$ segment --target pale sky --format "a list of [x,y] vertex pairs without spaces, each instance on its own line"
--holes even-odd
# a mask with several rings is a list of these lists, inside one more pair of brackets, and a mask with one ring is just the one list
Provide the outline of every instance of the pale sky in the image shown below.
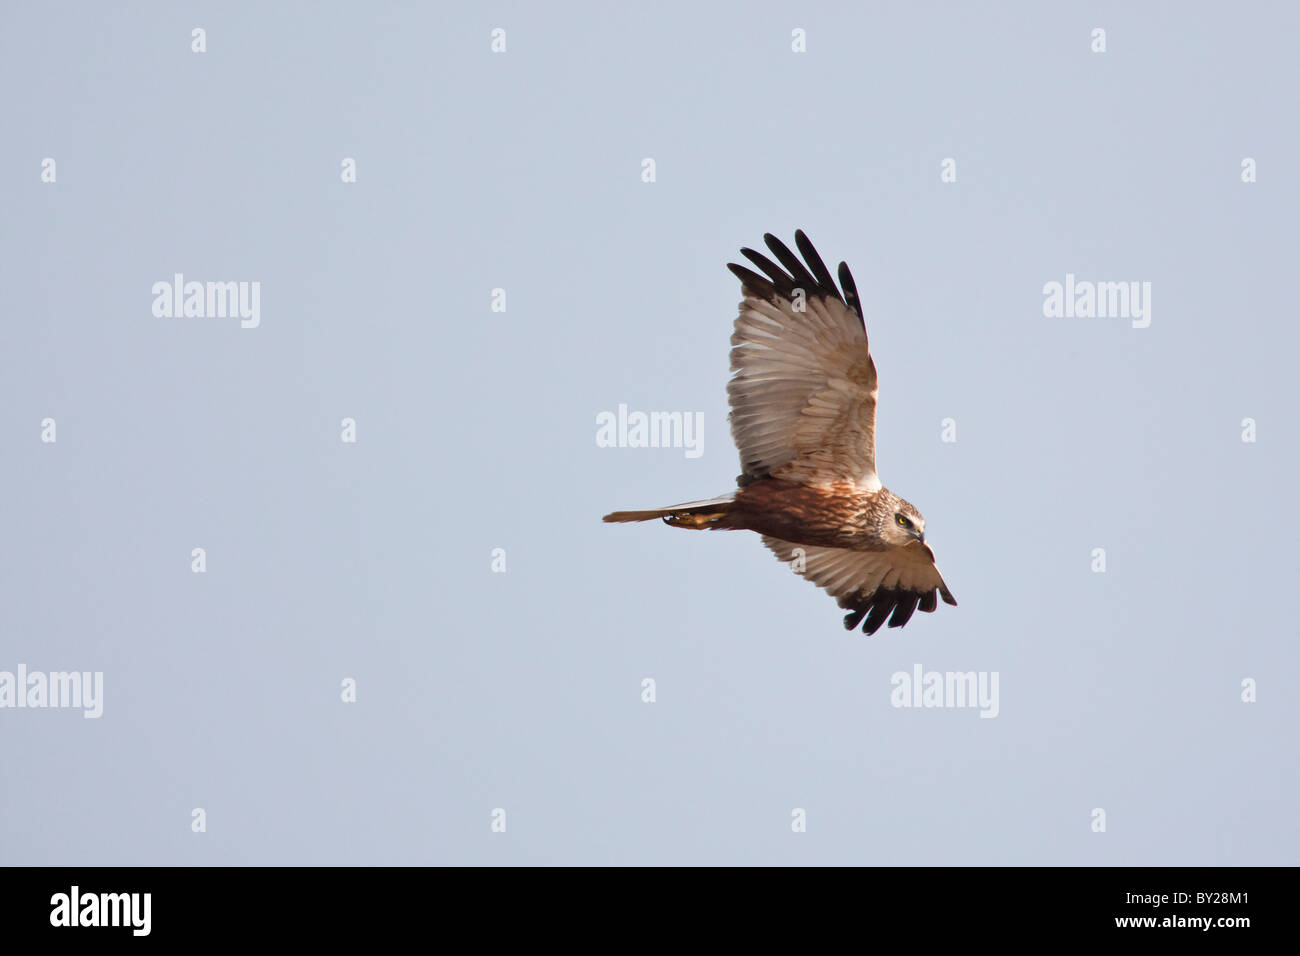
[[[0,709],[0,863],[25,864],[1296,864],[1298,633],[1287,604],[1297,575],[1295,319],[1298,10],[1288,6],[919,4],[840,8],[765,1],[751,4],[401,6],[27,4],[6,11],[0,41],[4,109],[0,435],[6,455],[0,671],[102,674],[101,716],[70,708]],[[870,637],[844,631],[834,601],[776,561],[754,535],[601,524],[600,515],[726,493],[740,469],[726,424],[727,349],[740,288],[724,266],[770,231],[787,240],[804,228],[827,261],[853,267],[880,376],[878,467],[886,484],[917,507],[958,605]],[[599,447],[596,417],[620,407],[699,418],[697,457],[682,448]],[[258,284],[258,319],[156,316],[154,285],[185,281]],[[1044,314],[1044,285],[1068,279],[1146,288],[1151,321]],[[894,674],[996,673],[997,709],[894,707]]]

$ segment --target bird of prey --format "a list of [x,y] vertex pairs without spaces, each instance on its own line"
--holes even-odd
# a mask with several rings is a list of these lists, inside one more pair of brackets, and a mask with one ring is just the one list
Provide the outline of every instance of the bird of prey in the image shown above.
[[762,274],[732,262],[727,268],[742,282],[742,295],[731,341],[730,425],[743,467],[735,491],[720,497],[649,510],[616,512],[604,516],[604,522],[637,522],[659,518],[674,528],[756,531],[776,556],[832,595],[845,610],[844,627],[873,634],[883,625],[902,628],[917,610],[934,612],[938,597],[956,606],[925,540],[925,521],[917,508],[885,488],[877,474],[874,437],[878,374],[869,349],[862,308],[853,278],[845,262],[839,265],[840,288],[803,231],[794,236],[802,260],[771,233],[763,238],[778,263],[747,247],[740,251]]

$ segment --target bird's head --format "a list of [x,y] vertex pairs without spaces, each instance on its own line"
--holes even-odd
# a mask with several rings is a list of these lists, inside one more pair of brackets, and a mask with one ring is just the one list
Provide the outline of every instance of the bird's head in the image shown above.
[[925,520],[918,510],[910,503],[896,496],[891,495],[890,507],[884,511],[884,527],[880,529],[881,536],[888,543],[895,546],[903,546],[914,540],[923,543],[925,539],[924,532]]

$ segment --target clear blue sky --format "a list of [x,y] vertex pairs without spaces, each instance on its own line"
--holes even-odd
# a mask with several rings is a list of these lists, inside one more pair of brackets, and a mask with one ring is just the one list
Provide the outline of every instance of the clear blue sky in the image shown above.
[[[3,13],[0,424],[4,479],[0,669],[103,671],[104,713],[0,708],[0,862],[29,864],[428,863],[1296,864],[1297,831],[1295,555],[1297,178],[1296,10],[1284,5],[811,5],[765,2],[616,8],[599,5],[21,5]],[[855,272],[880,373],[879,468],[887,486],[915,503],[959,605],[869,638],[842,630],[835,602],[776,562],[754,536],[600,524],[605,511],[671,504],[728,491],[739,468],[726,426],[727,350],[739,289],[723,265],[770,230],[789,240],[797,227]],[[1000,713],[892,708],[890,675],[922,668],[999,674]],[[1043,286],[1072,274],[1082,280],[1151,282],[1152,323],[1043,316]],[[192,280],[260,282],[260,322],[153,316],[151,286],[180,272]],[[702,451],[596,447],[596,416],[618,408],[703,414]],[[1092,28],[1106,29],[1107,53],[1090,52]],[[1240,181],[1244,157],[1257,160],[1257,183]],[[207,53],[191,52],[192,28],[205,28]],[[807,53],[791,52],[792,29],[806,29]]]

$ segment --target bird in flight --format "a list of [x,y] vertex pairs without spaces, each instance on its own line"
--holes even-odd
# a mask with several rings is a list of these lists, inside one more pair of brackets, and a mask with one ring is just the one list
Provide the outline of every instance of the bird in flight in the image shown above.
[[604,522],[638,522],[658,518],[679,529],[756,531],[776,557],[831,594],[846,611],[844,627],[873,634],[883,625],[902,628],[917,610],[934,612],[938,597],[956,606],[925,540],[925,521],[918,509],[884,487],[876,470],[874,435],[878,376],[869,349],[862,308],[853,278],[845,262],[839,265],[839,286],[802,230],[794,236],[802,260],[771,233],[763,239],[780,264],[747,247],[740,251],[760,272],[732,263],[727,267],[742,281],[742,298],[731,341],[730,424],[743,466],[734,491],[721,497],[650,510],[614,512],[603,517]]

